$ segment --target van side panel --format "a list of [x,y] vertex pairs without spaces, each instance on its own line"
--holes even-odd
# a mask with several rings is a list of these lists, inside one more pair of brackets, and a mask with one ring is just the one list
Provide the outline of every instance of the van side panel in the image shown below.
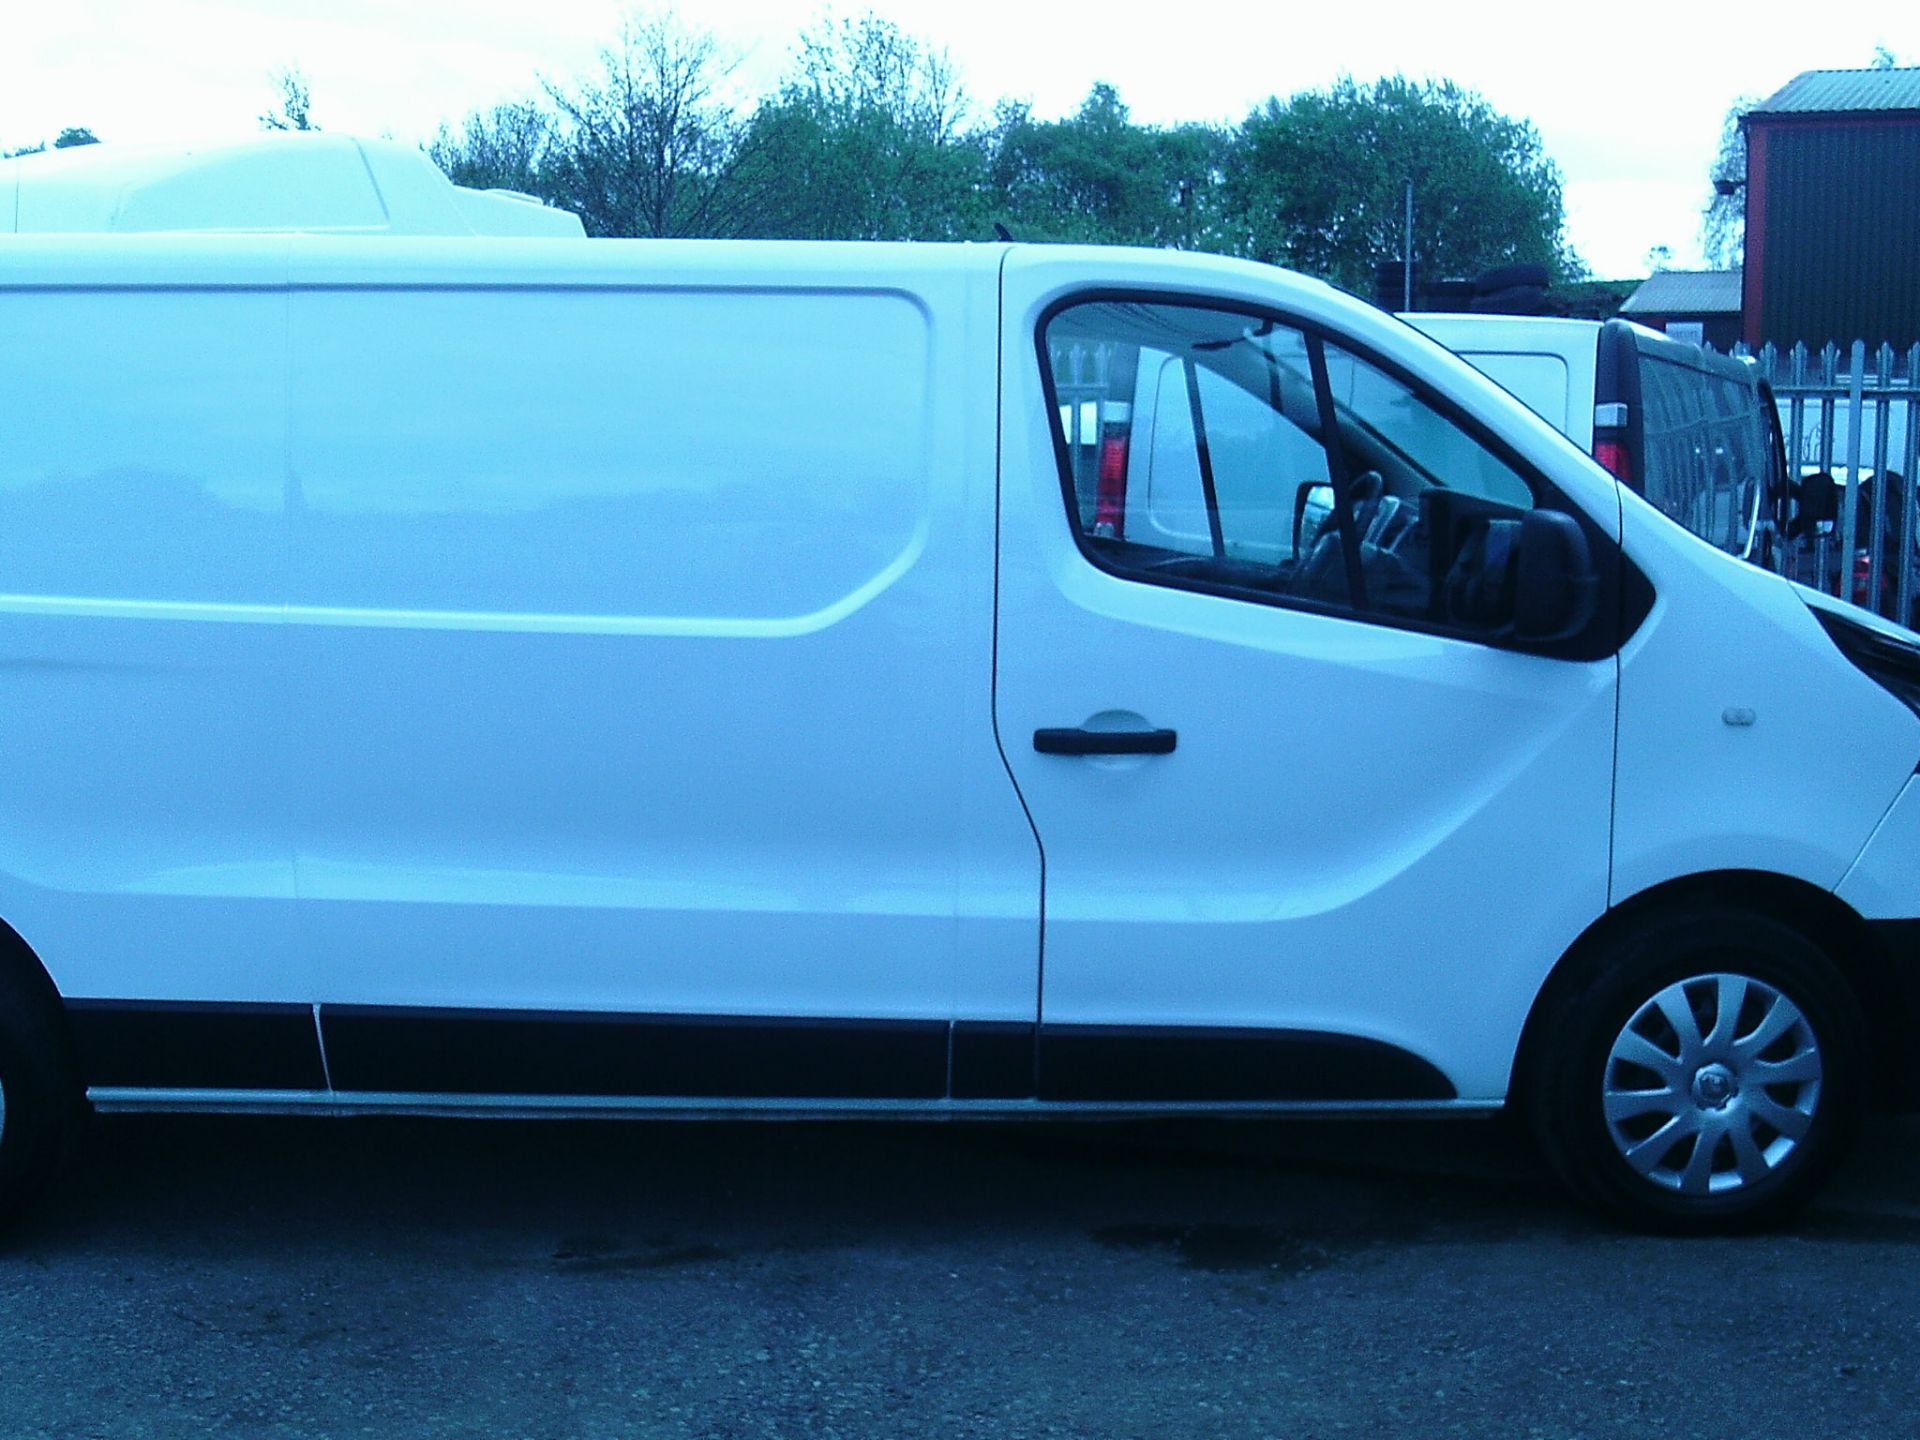
[[441,1015],[467,1038],[504,1016],[625,1015],[644,1037],[649,1016],[937,1021],[926,1044],[942,1077],[949,1018],[1033,1021],[1037,980],[1038,853],[991,740],[992,349],[992,292],[952,271],[917,289],[856,285],[674,276],[650,288],[634,266],[625,285],[297,287],[293,298],[294,638],[305,790],[294,812],[304,940],[316,960],[336,1088],[435,1088],[432,1067],[402,1056],[415,1012],[490,1011],[484,1022]]
[[293,445],[300,501],[295,604],[319,603],[359,621],[441,614],[458,628],[604,630],[764,636],[818,630],[851,613],[910,569],[930,539],[931,316],[908,295],[890,294],[378,289],[301,293],[294,300],[295,395]]
[[0,290],[0,576],[0,913],[28,940],[66,996],[190,1000],[304,1000],[311,988],[290,937],[293,869],[285,800],[290,761],[283,619],[287,561],[284,469],[286,296],[281,289],[144,284],[130,268],[108,283]]

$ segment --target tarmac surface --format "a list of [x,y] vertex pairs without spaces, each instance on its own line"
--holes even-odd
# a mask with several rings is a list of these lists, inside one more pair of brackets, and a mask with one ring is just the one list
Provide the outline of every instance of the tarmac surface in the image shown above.
[[19,1437],[843,1437],[1780,1436],[1920,1433],[1920,1120],[1879,1122],[1813,1212],[1787,1234],[1687,1242],[1622,1234],[1574,1209],[1500,1124],[1108,1125],[656,1124],[102,1117],[44,1215],[0,1248],[0,1436]]

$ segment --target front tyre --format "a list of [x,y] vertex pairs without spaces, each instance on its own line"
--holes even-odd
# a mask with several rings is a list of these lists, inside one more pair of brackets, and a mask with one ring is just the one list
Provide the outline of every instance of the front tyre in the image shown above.
[[1840,1161],[1856,1126],[1865,1072],[1865,1030],[1857,1000],[1827,955],[1804,935],[1772,919],[1728,908],[1654,918],[1587,960],[1585,975],[1543,1018],[1527,1093],[1536,1135],[1551,1166],[1579,1196],[1633,1226],[1682,1233],[1745,1229],[1776,1223],[1804,1205]]
[[84,1108],[63,1018],[48,991],[22,981],[20,975],[0,970],[0,1231],[8,1227],[38,1198],[68,1147]]

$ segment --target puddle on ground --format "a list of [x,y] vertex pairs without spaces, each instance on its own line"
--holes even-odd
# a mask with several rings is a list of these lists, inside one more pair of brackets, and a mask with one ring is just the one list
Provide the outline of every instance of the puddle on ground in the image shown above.
[[558,1269],[578,1273],[664,1269],[724,1261],[733,1258],[731,1251],[708,1243],[678,1244],[660,1243],[633,1250],[623,1250],[616,1241],[594,1237],[562,1239],[551,1258]]
[[1313,1269],[1327,1258],[1325,1250],[1266,1227],[1219,1224],[1179,1225],[1147,1223],[1133,1223],[1102,1227],[1091,1232],[1097,1242],[1110,1248],[1137,1250],[1165,1249],[1187,1268],[1217,1273],[1265,1271],[1295,1276]]

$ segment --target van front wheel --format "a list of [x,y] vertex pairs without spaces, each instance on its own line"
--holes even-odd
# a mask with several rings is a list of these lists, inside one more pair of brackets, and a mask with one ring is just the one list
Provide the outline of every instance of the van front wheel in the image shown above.
[[84,1108],[69,1045],[58,1008],[40,988],[26,983],[10,968],[0,964],[0,1229],[10,1225],[40,1194],[67,1149]]
[[1578,1195],[1628,1223],[1666,1231],[1693,1232],[1750,1228],[1776,1222],[1804,1204],[1838,1164],[1855,1127],[1864,1071],[1864,1028],[1857,1000],[1826,955],[1805,936],[1769,918],[1729,909],[1665,917],[1617,941],[1589,963],[1586,984],[1573,986],[1544,1021],[1529,1097],[1536,1134],[1550,1164]]

